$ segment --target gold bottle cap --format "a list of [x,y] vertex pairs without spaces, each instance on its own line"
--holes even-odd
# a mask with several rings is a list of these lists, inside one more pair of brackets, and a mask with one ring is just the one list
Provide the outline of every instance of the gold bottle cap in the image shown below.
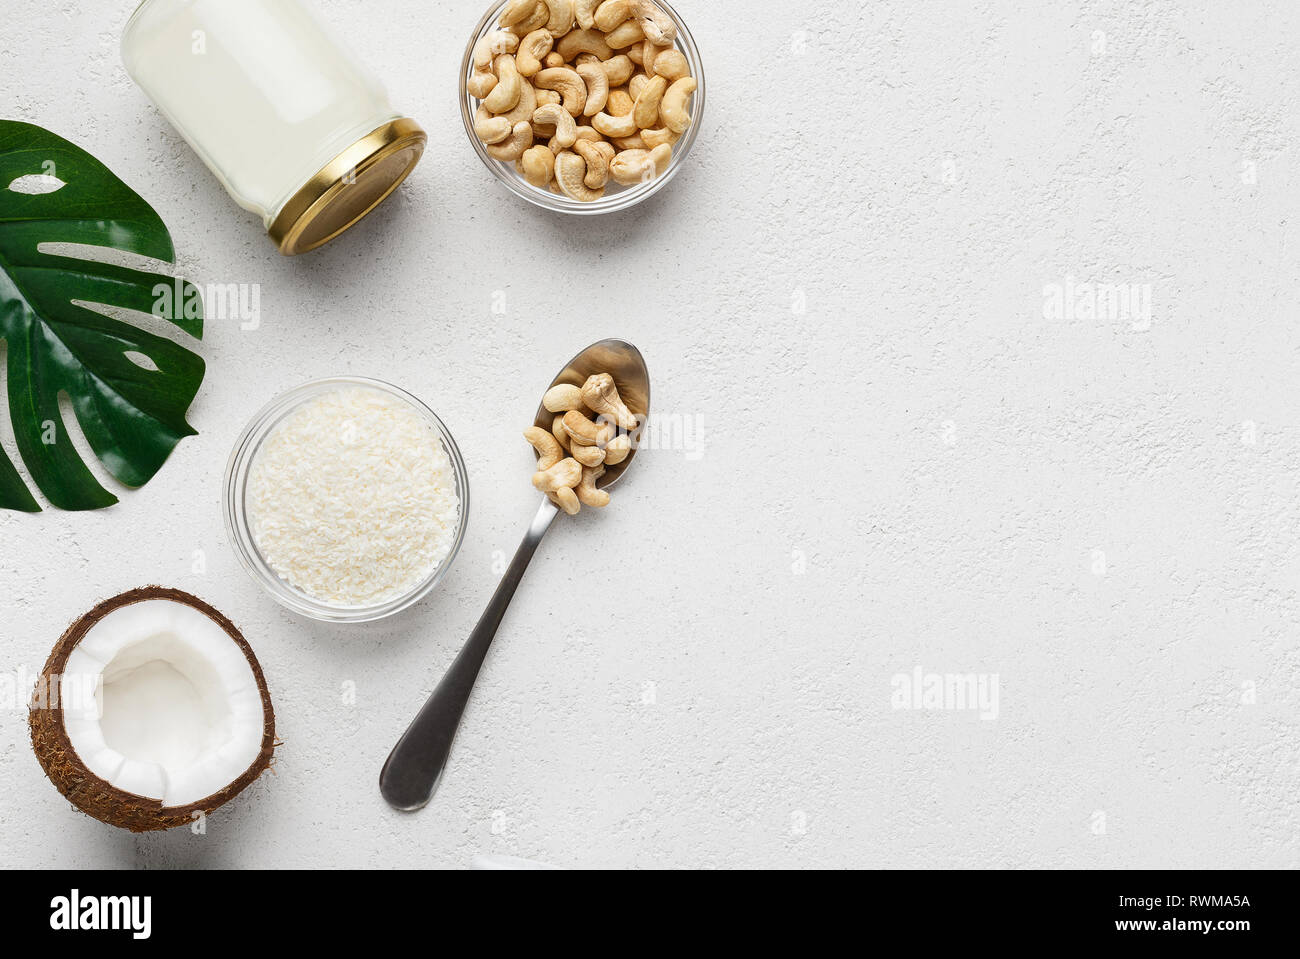
[[426,132],[412,119],[400,118],[380,127],[347,148],[316,174],[287,201],[268,229],[269,235],[284,256],[292,256],[318,248],[350,228],[382,203],[403,181],[419,162],[427,142]]

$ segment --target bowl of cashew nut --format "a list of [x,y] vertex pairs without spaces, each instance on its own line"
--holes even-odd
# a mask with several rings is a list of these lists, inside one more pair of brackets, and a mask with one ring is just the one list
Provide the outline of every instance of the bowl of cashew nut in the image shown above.
[[471,39],[463,60],[460,86],[462,115],[473,148],[494,175],[520,198],[554,211],[591,215],[626,209],[656,193],[674,176],[696,140],[704,107],[704,78],[696,45],[679,16],[665,0],[501,0],[487,12]]

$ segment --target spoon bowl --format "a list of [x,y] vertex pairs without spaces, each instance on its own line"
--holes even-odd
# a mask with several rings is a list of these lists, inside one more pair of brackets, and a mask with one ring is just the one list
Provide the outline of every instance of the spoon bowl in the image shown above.
[[[622,398],[643,428],[650,410],[650,377],[644,358],[634,345],[620,339],[605,339],[590,346],[575,356],[555,378],[548,389],[561,385],[582,386],[590,376],[605,373],[612,376]],[[638,443],[634,441],[629,455],[621,464],[606,467],[605,473],[596,484],[598,489],[607,489],[617,483],[627,471],[636,456]],[[544,405],[539,405],[534,425],[550,433],[556,415],[547,410]]]

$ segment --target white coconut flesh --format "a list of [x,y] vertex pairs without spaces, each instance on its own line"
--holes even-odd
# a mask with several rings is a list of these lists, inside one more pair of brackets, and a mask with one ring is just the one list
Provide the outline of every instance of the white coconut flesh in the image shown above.
[[163,599],[154,599],[119,607],[92,626],[69,656],[60,681],[65,729],[72,747],[89,773],[123,791],[160,802],[165,807],[185,806],[215,794],[239,778],[259,758],[264,734],[264,708],[257,680],[244,652],[219,625],[194,607]]

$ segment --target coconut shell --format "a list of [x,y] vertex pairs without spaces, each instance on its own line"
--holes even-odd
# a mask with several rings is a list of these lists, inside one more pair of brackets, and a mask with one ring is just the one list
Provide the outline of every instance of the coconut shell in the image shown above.
[[[32,702],[29,719],[33,747],[38,760],[54,786],[79,810],[102,822],[137,832],[164,830],[193,823],[195,812],[210,813],[235,797],[272,765],[275,742],[274,713],[263,671],[246,639],[226,616],[193,595],[175,589],[151,586],[130,591],[102,602],[70,626],[57,643],[44,667]],[[73,748],[64,726],[62,705],[52,708],[42,701],[41,689],[49,689],[53,678],[61,675],[70,655],[93,625],[113,611],[145,600],[166,600],[190,606],[218,624],[246,656],[257,682],[265,715],[261,748],[256,760],[234,781],[220,791],[197,802],[179,807],[165,807],[161,802],[120,790],[89,772]]]

